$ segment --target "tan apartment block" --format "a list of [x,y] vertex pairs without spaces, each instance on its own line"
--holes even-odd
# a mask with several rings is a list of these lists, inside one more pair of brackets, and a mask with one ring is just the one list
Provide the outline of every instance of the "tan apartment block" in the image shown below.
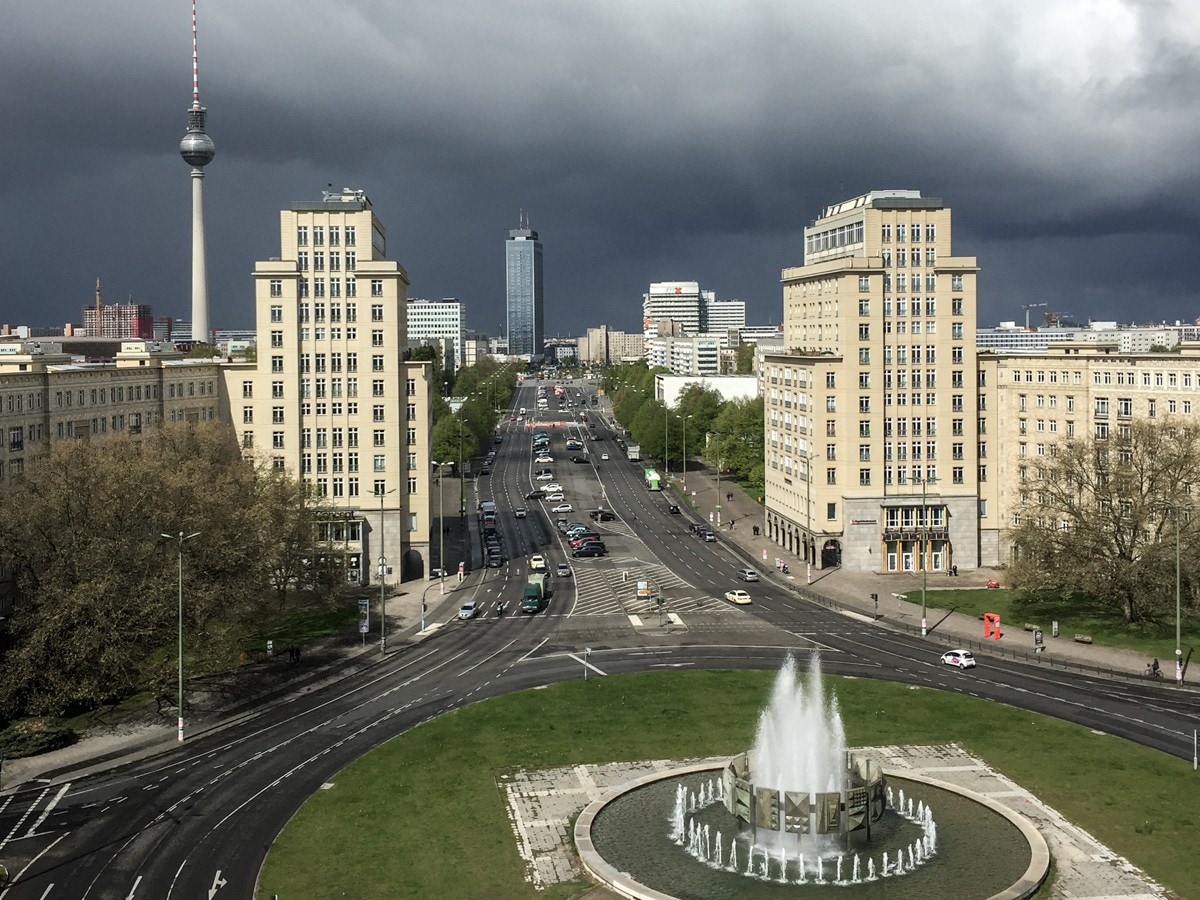
[[781,560],[818,569],[834,566],[881,572],[948,571],[950,567],[971,568],[981,565],[979,481],[988,475],[979,458],[976,346],[976,259],[952,255],[950,209],[938,199],[922,197],[917,190],[876,191],[826,208],[805,233],[805,264],[782,271],[784,353],[764,355],[766,534],[779,545]]
[[995,546],[998,563],[1011,562],[1012,550],[1009,534],[1029,497],[1037,460],[1055,453],[1054,443],[1075,437],[1119,438],[1133,420],[1190,421],[1200,413],[1200,344],[1184,343],[1174,352],[1120,353],[1116,343],[1106,345],[1083,342],[1052,344],[1045,353],[980,353],[979,364],[986,410],[980,411],[981,425],[995,436],[989,445],[995,449],[989,462],[996,476],[983,486],[983,503],[996,514],[988,517],[983,533],[985,545]]
[[362,583],[379,579],[381,559],[385,561],[384,577],[392,581],[422,577],[428,569],[430,533],[429,383],[432,364],[406,362],[408,277],[402,265],[386,257],[386,231],[362,190],[326,193],[322,200],[295,203],[280,213],[280,257],[257,262],[254,272],[258,350],[256,363],[226,368],[233,421],[243,449],[305,480],[311,492],[338,511],[330,531],[347,558],[349,577]]

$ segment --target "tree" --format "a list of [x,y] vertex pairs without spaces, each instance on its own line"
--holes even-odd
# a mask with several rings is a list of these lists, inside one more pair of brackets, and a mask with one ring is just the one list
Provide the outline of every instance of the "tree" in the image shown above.
[[434,426],[431,442],[431,458],[440,462],[458,461],[471,458],[481,443],[481,437],[472,431],[461,416],[450,416],[441,420]]
[[179,590],[179,541],[161,536],[199,532],[184,548],[184,635],[187,655],[206,669],[232,668],[269,584],[268,573],[276,554],[276,493],[255,467],[244,461],[230,431],[213,423],[196,426],[164,425],[137,439],[124,435],[56,443],[0,492],[0,560],[14,572],[17,596],[10,628],[11,646],[0,665],[0,706],[5,714],[54,714],[89,709],[141,690],[168,690],[175,673]]
[[1010,535],[1014,550],[1012,585],[1030,592],[1083,593],[1118,610],[1126,624],[1136,623],[1174,597],[1174,510],[1180,510],[1181,543],[1192,544],[1194,533],[1186,511],[1192,507],[1191,492],[1200,482],[1200,427],[1189,423],[1145,420],[1119,424],[1116,437],[1070,439],[1050,445],[1050,456],[1039,456],[1018,468],[1019,515]]
[[757,350],[757,345],[752,343],[742,343],[737,346],[735,361],[735,374],[742,375],[754,374]]

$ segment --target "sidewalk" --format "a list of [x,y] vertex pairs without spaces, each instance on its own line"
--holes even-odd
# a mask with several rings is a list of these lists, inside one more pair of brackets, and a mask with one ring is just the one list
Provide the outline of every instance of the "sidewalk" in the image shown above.
[[[880,626],[920,634],[923,575],[912,573],[849,572],[840,568],[807,570],[804,561],[788,554],[764,535],[754,536],[752,526],[764,524],[763,507],[734,480],[722,477],[718,488],[716,472],[693,461],[686,474],[687,497],[681,508],[694,520],[712,521],[715,529],[718,497],[720,505],[719,539],[744,553],[746,563],[759,571],[763,577],[785,585],[805,599],[878,621]],[[988,581],[1005,582],[1003,570],[984,568],[964,571],[952,579],[943,573],[929,573],[926,616],[930,641],[943,648],[962,646],[981,653],[999,654],[1047,665],[1067,665],[1100,674],[1141,680],[1148,658],[1133,651],[1077,643],[1068,635],[1052,638],[1047,624],[1044,634],[1045,651],[1035,653],[1032,633],[1023,631],[1023,623],[1003,623],[1003,637],[998,640],[983,637],[983,622],[972,615],[953,612],[938,605],[940,594],[947,590],[986,587]],[[683,475],[675,470],[669,488],[674,497],[683,497]],[[788,564],[791,574],[783,575],[776,567],[776,558]],[[896,600],[895,594],[907,595],[909,602]],[[879,595],[878,609],[870,597],[873,593]]]

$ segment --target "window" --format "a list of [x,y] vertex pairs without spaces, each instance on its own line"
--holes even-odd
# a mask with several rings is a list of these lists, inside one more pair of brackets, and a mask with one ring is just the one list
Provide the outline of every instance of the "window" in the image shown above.
[[828,467],[826,471],[826,484],[833,485],[837,483],[837,471],[836,467]]
[[870,486],[871,482],[871,470],[868,468],[863,468],[859,470],[859,482],[860,486]]
[[836,503],[827,503],[827,508],[826,515],[828,520],[835,520],[837,517],[836,508]]
[[283,356],[279,355],[271,356],[271,373],[282,373],[284,370],[284,363]]
[[858,306],[859,316],[870,316],[870,301],[867,299],[860,299]]
[[345,246],[355,246],[356,242],[356,226],[352,225],[347,225],[344,227],[345,241]]
[[375,422],[381,422],[385,421],[385,408],[383,404],[378,404],[372,406],[372,420]]
[[[269,283],[269,292],[271,297],[282,297],[282,281],[279,279],[272,279]],[[277,307],[272,307],[272,313],[276,308]],[[272,321],[279,321],[276,319],[272,319]]]
[[371,346],[376,347],[380,347],[384,346],[384,332],[381,330],[371,330]]
[[417,415],[416,404],[407,404],[406,411],[406,419],[409,421],[416,421]]
[[373,447],[381,447],[385,446],[385,431],[381,429],[375,429],[373,432]]
[[859,275],[859,292],[870,292],[870,277],[866,275]]
[[297,245],[302,247],[308,245],[308,235],[309,231],[307,226],[297,226]]
[[371,287],[371,297],[383,297],[383,279],[372,279],[370,283]]
[[383,454],[375,454],[373,457],[373,471],[378,472],[382,472],[386,471],[386,456]]
[[370,318],[372,322],[382,322],[384,319],[384,308],[382,304],[372,304],[370,310]]
[[253,407],[249,406],[245,406],[243,409],[243,424],[253,424]]
[[372,379],[372,397],[380,397],[384,396],[384,379]]
[[280,431],[274,431],[272,434],[272,447],[275,449],[284,449],[284,432]]
[[956,485],[960,485],[964,484],[964,467],[958,466],[952,467],[952,483]]
[[859,340],[870,340],[870,324],[859,324],[858,333]]
[[952,277],[952,282],[951,286],[953,291],[963,291],[964,289],[963,274],[954,274]]

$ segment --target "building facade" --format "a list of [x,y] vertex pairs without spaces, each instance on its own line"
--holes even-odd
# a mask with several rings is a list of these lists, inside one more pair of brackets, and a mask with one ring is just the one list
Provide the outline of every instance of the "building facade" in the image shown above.
[[509,230],[505,246],[508,355],[525,357],[532,361],[540,360],[543,354],[544,336],[543,248],[536,231],[530,230],[526,214],[522,213],[519,227]]
[[977,266],[974,258],[952,255],[951,210],[939,200],[902,190],[876,191],[827,208],[805,232],[805,265],[783,270],[784,353],[763,355],[766,460],[765,526],[782,551],[817,568],[832,566],[887,572],[944,571],[953,564],[966,569],[980,565],[980,482],[986,480],[984,436],[979,433],[975,339]]
[[408,343],[412,347],[448,342],[450,352],[443,354],[443,367],[450,373],[455,372],[464,365],[463,343],[465,331],[463,304],[456,299],[427,300],[414,298],[408,301]]
[[327,192],[320,201],[294,203],[280,214],[280,256],[256,263],[254,277],[258,349],[256,362],[227,365],[224,370],[234,425],[243,449],[305,481],[311,493],[335,509],[351,578],[366,584],[372,575],[404,580],[422,576],[429,567],[430,516],[429,399],[431,364],[407,362],[407,272],[387,255],[386,232],[363,191]]

